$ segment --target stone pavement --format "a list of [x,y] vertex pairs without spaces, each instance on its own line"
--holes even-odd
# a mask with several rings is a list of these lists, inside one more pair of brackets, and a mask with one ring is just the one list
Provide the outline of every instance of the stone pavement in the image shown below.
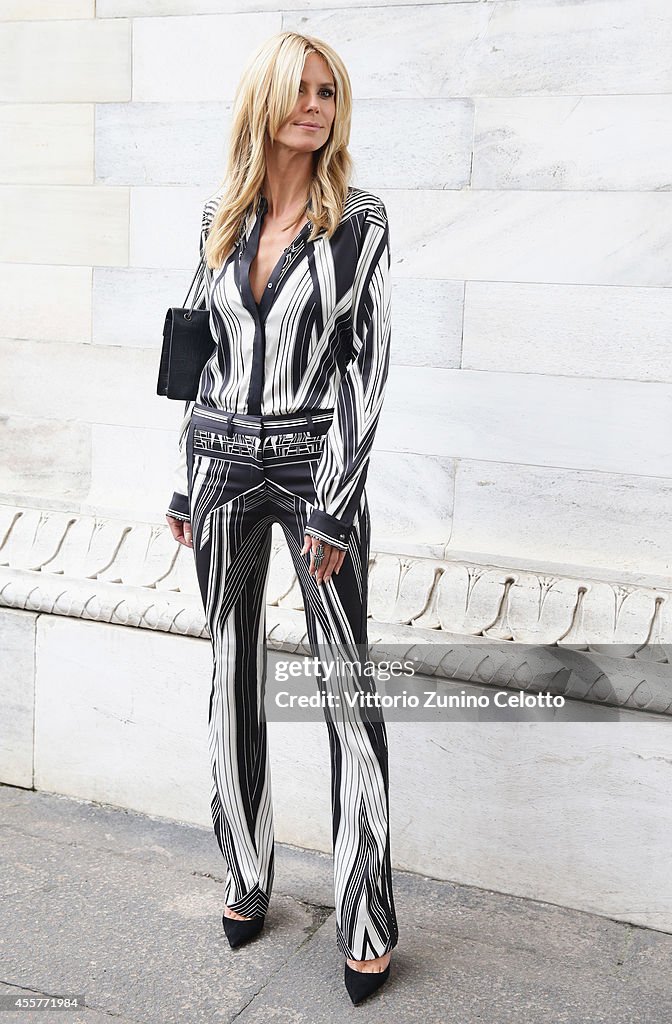
[[335,945],[331,856],[278,844],[275,887],[264,931],[252,944],[231,951],[222,929],[223,862],[211,831],[58,796],[0,785],[1,867],[0,996],[85,995],[85,1010],[2,1012],[0,1023],[90,1024],[235,1022],[239,1024],[319,1024],[346,1020],[470,1024],[654,1024],[672,1019],[672,936],[556,906],[394,871],[395,893],[400,930],[388,982],[368,1001],[354,1008],[343,985],[343,959]]

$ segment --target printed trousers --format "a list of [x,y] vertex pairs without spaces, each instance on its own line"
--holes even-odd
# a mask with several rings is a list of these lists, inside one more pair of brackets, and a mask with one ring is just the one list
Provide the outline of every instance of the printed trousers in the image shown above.
[[[210,759],[212,772],[211,807],[215,836],[227,866],[225,900],[227,907],[248,917],[267,913],[274,877],[274,839],[265,701],[267,672],[266,601],[273,522],[281,523],[302,592],[311,655],[318,660],[328,651],[349,660],[367,656],[367,609],[370,524],[366,491],[362,496],[341,570],[319,585],[309,570],[311,553],[301,554],[307,520],[315,501],[315,473],[333,413],[328,410],[277,416],[232,413],[195,403],[185,440],[194,559],[213,651],[213,672],[208,714]],[[331,759],[331,804],[337,948],[348,958],[359,960],[382,956],[398,943],[398,929],[393,895],[390,854],[388,750],[386,728],[380,708],[373,717],[356,700],[345,715],[332,712],[323,694],[357,690],[376,693],[372,678],[334,676],[330,682],[318,672]],[[309,785],[308,777],[296,785]]]

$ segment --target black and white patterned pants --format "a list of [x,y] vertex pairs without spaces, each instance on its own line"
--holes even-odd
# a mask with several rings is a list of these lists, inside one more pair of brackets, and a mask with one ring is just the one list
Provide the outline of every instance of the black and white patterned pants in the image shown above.
[[[265,708],[266,666],[266,588],[270,563],[273,521],[281,523],[301,587],[312,656],[323,657],[326,650],[338,651],[345,658],[360,659],[367,643],[367,593],[370,523],[365,490],[351,531],[348,549],[339,573],[319,585],[309,571],[310,553],[302,555],[306,522],[315,501],[314,475],[333,414],[327,411],[280,416],[234,414],[195,403],[187,434],[186,447],[193,548],[197,574],[213,648],[213,676],[209,707],[209,737],[212,772],[211,805],[215,835],[227,865],[226,905],[249,918],[267,912],[274,876],[274,841]],[[390,865],[388,754],[386,729],[380,709],[372,716],[357,704],[342,716],[323,703],[331,756],[331,795],[337,946],[346,957],[358,960],[381,956],[397,945],[398,935]],[[376,692],[371,677],[331,682],[317,674],[321,692],[351,687]]]

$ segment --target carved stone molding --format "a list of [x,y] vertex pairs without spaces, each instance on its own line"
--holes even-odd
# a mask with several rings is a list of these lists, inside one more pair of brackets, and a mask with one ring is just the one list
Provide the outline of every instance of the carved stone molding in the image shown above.
[[[658,587],[527,569],[373,552],[369,568],[369,637],[372,659],[412,657],[418,673],[467,682],[558,693],[580,699],[672,715],[672,591]],[[167,525],[133,522],[47,510],[0,505],[0,605],[42,613],[57,614],[208,638],[191,550],[173,541]],[[267,634],[271,648],[309,654],[301,591],[288,548],[282,540],[273,549],[267,596]]]

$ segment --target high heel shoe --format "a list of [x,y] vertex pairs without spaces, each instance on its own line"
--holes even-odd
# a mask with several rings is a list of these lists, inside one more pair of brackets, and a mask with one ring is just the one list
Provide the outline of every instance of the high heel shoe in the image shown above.
[[265,918],[264,915],[258,916],[251,919],[240,920],[228,917],[223,913],[222,920],[224,931],[232,948],[235,948],[244,944],[254,937],[262,930]]
[[346,960],[344,976],[345,986],[352,1001],[356,1005],[361,1002],[382,986],[389,976],[390,970],[390,962],[382,972],[363,972],[350,967]]

